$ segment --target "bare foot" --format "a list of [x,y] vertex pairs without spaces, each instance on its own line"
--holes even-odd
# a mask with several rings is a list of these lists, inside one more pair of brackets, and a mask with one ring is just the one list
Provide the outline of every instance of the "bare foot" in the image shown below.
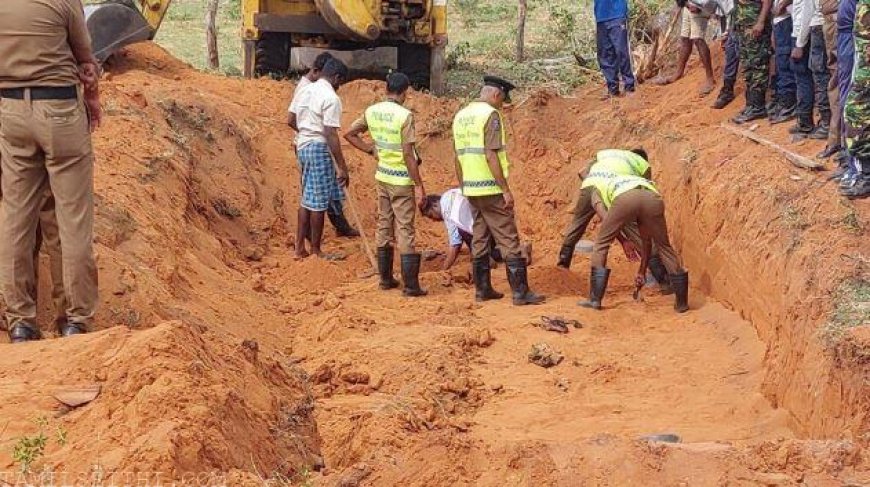
[[294,254],[294,259],[297,260],[302,260],[306,258],[310,255],[307,250],[303,249],[299,250],[301,251],[296,251]]
[[651,83],[655,85],[663,86],[671,84],[675,82],[682,77],[675,74],[667,77],[658,77],[652,80],[651,79]]
[[702,87],[699,92],[702,97],[708,95],[714,91],[716,85],[715,80],[711,79],[708,79],[704,85]]

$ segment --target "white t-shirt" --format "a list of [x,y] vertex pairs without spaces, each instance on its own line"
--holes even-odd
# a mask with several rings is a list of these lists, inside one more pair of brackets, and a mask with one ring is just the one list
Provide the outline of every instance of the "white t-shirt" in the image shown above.
[[818,0],[795,0],[793,4],[793,14],[794,21],[792,37],[796,39],[795,46],[803,48],[807,46],[810,35],[810,28],[813,26],[819,26],[823,24],[823,17],[821,13],[821,8]]
[[293,97],[295,98],[303,88],[313,83],[309,80],[307,76],[302,76],[299,80],[294,90],[294,93]]
[[448,234],[448,239],[451,246],[461,245],[463,242],[458,230],[471,234],[473,231],[473,226],[474,218],[471,206],[467,198],[463,196],[460,189],[451,189],[442,194],[440,201],[440,208],[442,213],[442,217]]
[[295,114],[298,131],[295,141],[298,149],[311,142],[325,142],[324,127],[340,128],[340,123],[342,112],[342,103],[332,86],[327,80],[321,79],[302,88],[296,93],[290,106],[289,111]]
[[[775,25],[788,18],[792,16],[793,7],[794,6],[790,5],[786,8],[786,12],[781,15],[773,17],[773,24]],[[775,0],[772,9],[775,10],[784,0]]]

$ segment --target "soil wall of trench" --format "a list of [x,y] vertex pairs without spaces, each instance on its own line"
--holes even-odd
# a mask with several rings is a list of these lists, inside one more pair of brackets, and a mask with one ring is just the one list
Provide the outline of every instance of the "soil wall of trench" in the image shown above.
[[[700,97],[682,92],[695,86],[691,77],[681,87],[647,88],[640,96],[610,104],[600,102],[590,90],[573,99],[557,99],[540,93],[513,114],[516,139],[526,139],[514,159],[526,160],[523,175],[542,165],[558,168],[561,182],[551,196],[529,203],[534,211],[568,207],[574,188],[573,173],[599,148],[644,146],[650,154],[655,178],[665,197],[671,237],[689,269],[694,303],[709,296],[736,310],[754,325],[760,338],[767,344],[765,393],[773,404],[790,410],[795,431],[806,438],[865,438],[870,426],[870,365],[866,325],[852,330],[835,343],[825,343],[821,329],[830,318],[840,284],[852,280],[868,282],[867,241],[868,204],[840,199],[825,172],[814,173],[792,167],[782,155],[729,133],[719,126],[739,109],[738,103],[723,112],[711,110]],[[823,143],[792,143],[783,132],[763,122],[752,130],[810,158]],[[533,182],[526,194],[544,196],[551,190]],[[524,181],[522,173],[513,180]]]

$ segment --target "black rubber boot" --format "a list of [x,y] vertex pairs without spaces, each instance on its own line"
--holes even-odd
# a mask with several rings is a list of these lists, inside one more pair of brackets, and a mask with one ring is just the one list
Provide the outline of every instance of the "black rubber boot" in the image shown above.
[[498,292],[493,289],[491,282],[491,277],[490,256],[473,259],[473,273],[475,288],[475,298],[478,302],[501,299],[504,297],[503,293]]
[[746,97],[747,104],[745,109],[732,120],[735,124],[742,124],[767,117],[767,112],[765,104],[765,93],[761,92],[751,91],[752,92],[747,92]]
[[811,113],[808,114],[797,114],[797,123],[793,126],[789,128],[788,133],[796,135],[807,135],[814,131],[814,127],[813,117]]
[[377,249],[378,253],[378,268],[380,279],[379,287],[383,290],[388,290],[397,288],[400,284],[393,276],[393,248],[388,245]]
[[830,130],[830,122],[823,119],[820,119],[819,123],[809,136],[810,139],[819,140],[826,140],[829,138]]
[[41,333],[37,327],[29,323],[24,322],[20,322],[9,328],[9,337],[11,343],[21,343],[29,341],[39,340],[41,337]]
[[606,268],[596,267],[592,267],[590,275],[590,281],[589,300],[579,301],[578,305],[587,308],[599,310],[602,308],[602,302],[607,286],[611,270]]
[[835,155],[842,150],[841,149],[840,145],[835,143],[834,145],[828,144],[816,157],[820,159],[827,159]]
[[732,102],[735,98],[733,87],[728,85],[723,85],[723,87],[714,103],[713,102],[712,108],[717,109],[723,109]]
[[677,274],[670,274],[670,281],[675,293],[675,302],[674,309],[679,313],[683,313],[689,310],[688,300],[689,280],[688,272],[684,271]]
[[418,253],[414,254],[405,254],[401,255],[401,265],[402,277],[404,284],[403,295],[410,297],[418,297],[427,295],[428,293],[420,287],[419,280],[419,272],[421,264],[421,254]]
[[66,322],[60,326],[60,333],[62,337],[68,337],[74,335],[82,334],[86,333],[84,326],[78,324]]
[[785,99],[780,100],[778,104],[779,108],[777,112],[770,119],[770,124],[777,124],[786,122],[795,118],[796,102],[793,96]]
[[562,267],[566,269],[570,268],[574,254],[574,246],[563,245],[560,250],[557,266]]
[[347,220],[343,212],[335,212],[331,207],[327,212],[328,219],[335,229],[338,236],[351,238],[360,236],[359,231],[352,227],[350,223]]
[[538,295],[531,291],[528,285],[527,265],[525,258],[514,258],[506,260],[506,267],[507,275],[513,294],[513,304],[518,306],[527,305],[535,305],[543,303],[547,297]]
[[650,257],[648,266],[652,274],[658,283],[660,290],[663,295],[668,295],[673,294],[673,290],[671,286],[667,270],[658,255],[654,255]]

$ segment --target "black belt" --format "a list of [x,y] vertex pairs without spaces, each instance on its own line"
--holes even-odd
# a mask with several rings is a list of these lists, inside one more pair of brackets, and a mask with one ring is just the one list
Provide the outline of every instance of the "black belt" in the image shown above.
[[76,86],[67,86],[65,87],[40,87],[24,88],[0,89],[0,98],[6,98],[22,100],[25,99],[26,90],[30,90],[30,100],[66,100],[78,98],[78,92]]

